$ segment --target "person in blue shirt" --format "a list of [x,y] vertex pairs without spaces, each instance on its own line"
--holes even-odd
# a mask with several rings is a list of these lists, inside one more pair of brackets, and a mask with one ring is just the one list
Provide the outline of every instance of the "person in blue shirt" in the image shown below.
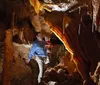
[[39,31],[36,35],[36,39],[37,38],[33,43],[29,53],[28,60],[27,62],[29,63],[33,58],[37,63],[39,68],[38,81],[38,83],[40,83],[43,76],[44,64],[48,64],[49,62],[49,60],[47,50],[45,46],[46,46],[46,42],[43,40],[43,36]]

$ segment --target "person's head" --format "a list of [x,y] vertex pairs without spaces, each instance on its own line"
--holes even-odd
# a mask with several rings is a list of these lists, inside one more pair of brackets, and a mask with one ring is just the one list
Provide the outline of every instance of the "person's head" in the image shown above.
[[42,41],[43,40],[43,36],[41,32],[37,32],[36,35],[37,40]]

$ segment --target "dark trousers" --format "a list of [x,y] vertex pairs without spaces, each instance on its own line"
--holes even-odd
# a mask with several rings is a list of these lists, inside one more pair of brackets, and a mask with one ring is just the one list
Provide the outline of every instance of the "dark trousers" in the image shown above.
[[29,63],[29,65],[32,71],[32,85],[38,85],[38,81],[37,78],[38,80],[39,68],[37,62],[33,59],[31,59]]

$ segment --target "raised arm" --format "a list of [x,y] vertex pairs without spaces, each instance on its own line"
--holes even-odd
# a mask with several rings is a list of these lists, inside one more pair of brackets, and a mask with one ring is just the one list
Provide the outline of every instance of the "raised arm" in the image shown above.
[[36,46],[35,42],[32,46],[32,48],[30,50],[28,57],[28,63],[30,60],[30,58],[31,60],[34,55],[35,57]]

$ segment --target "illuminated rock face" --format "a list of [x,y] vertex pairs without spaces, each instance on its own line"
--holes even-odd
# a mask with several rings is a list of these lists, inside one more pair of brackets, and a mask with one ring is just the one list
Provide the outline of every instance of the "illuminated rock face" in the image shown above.
[[[86,20],[85,21],[88,21],[87,25],[84,24],[84,22],[85,24],[84,19],[82,23],[86,26],[84,27],[85,26],[81,25],[81,31],[80,35],[77,34],[78,30],[78,26],[80,18],[78,18],[78,11],[75,11],[73,16],[73,14],[71,14],[71,18],[75,20],[72,20],[70,24],[65,30],[65,34],[62,34],[62,30],[63,30],[61,26],[62,25],[61,20],[63,20],[59,18],[61,18],[60,15],[59,17],[60,13],[59,11],[58,14],[58,19],[56,14],[56,16],[53,15],[54,11],[53,13],[48,13],[50,14],[46,13],[47,16],[45,17],[45,18],[53,33],[61,40],[68,51],[73,53],[74,54],[75,54],[72,59],[73,59],[74,63],[75,61],[76,66],[81,74],[83,78],[84,79],[88,80],[89,79],[89,81],[87,81],[86,85],[88,85],[90,83],[91,85],[95,85],[88,74],[89,74],[90,70],[93,73],[96,67],[96,65],[99,61],[100,60],[98,56],[99,54],[100,56],[100,51],[99,47],[97,43],[94,39],[94,34],[93,36],[91,29],[92,31],[91,26],[91,20],[89,20],[85,17]],[[86,15],[84,11],[87,11],[85,9],[85,7],[83,12],[82,10],[82,14],[83,16]],[[52,15],[57,18],[57,21],[52,18]],[[48,19],[47,17],[48,15],[49,17]],[[75,22],[73,21],[76,20]],[[96,58],[94,57],[97,56]],[[59,23],[61,24],[58,24]]]
[[11,73],[11,67],[13,58],[13,54],[14,50],[13,52],[12,38],[13,35],[12,34],[11,29],[10,29],[6,31],[6,35],[5,44],[5,55],[3,67],[3,85],[7,85],[5,84],[10,85]]

